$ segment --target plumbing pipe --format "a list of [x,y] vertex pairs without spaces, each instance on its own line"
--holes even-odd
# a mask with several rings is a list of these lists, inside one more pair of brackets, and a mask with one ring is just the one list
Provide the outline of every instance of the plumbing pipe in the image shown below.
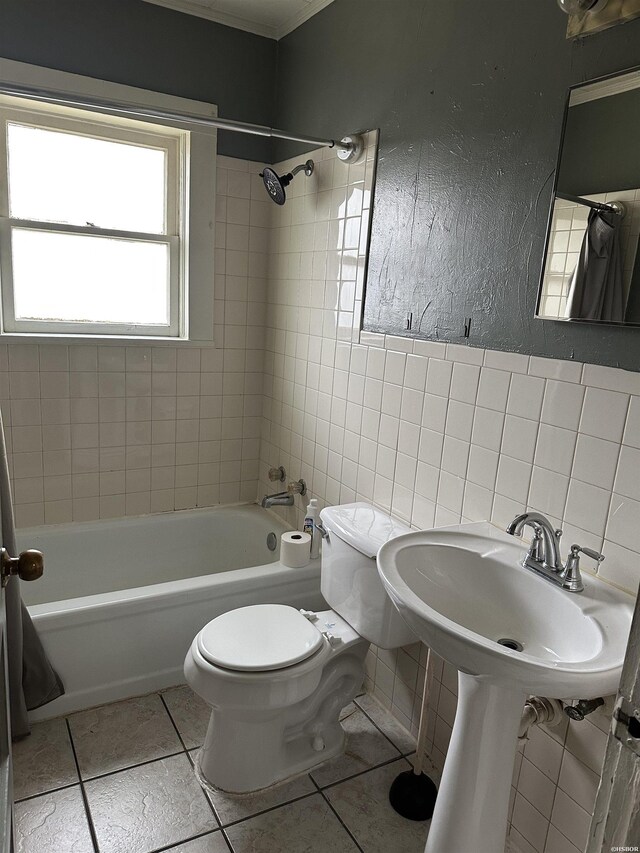
[[527,740],[529,730],[532,726],[546,724],[552,726],[556,725],[563,719],[562,704],[559,700],[544,697],[532,696],[525,703],[521,719],[518,735],[518,740],[521,741]]
[[584,720],[585,716],[592,713],[600,707],[605,705],[605,700],[601,697],[591,700],[580,699],[574,706],[566,705],[563,712],[571,719],[575,721],[580,721]]
[[527,740],[527,737],[529,729],[538,722],[538,718],[537,713],[532,704],[528,700],[525,704],[522,715],[518,734],[518,738],[520,741]]

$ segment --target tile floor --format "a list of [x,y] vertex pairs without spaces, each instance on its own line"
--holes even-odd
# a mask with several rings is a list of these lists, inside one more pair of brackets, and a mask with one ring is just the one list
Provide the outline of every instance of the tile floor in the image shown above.
[[253,795],[205,794],[196,781],[192,764],[205,735],[209,714],[207,706],[184,686],[36,724],[30,737],[14,746],[16,842],[19,853],[252,853],[422,853],[429,824],[410,822],[398,816],[388,804],[388,790],[395,776],[410,766],[408,759],[416,746],[412,737],[368,695],[359,696],[343,723],[349,739],[345,753],[290,781]]

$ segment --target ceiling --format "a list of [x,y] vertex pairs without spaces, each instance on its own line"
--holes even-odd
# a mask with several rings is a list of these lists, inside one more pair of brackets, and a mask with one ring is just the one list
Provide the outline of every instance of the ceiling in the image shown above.
[[145,0],[165,7],[271,38],[280,39],[332,2],[334,0]]

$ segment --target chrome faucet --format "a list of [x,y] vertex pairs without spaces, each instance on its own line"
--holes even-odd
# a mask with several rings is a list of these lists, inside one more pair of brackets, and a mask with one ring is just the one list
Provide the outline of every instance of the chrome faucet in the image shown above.
[[264,496],[261,502],[261,506],[264,508],[270,508],[274,506],[294,506],[294,496],[286,491],[282,492]]
[[562,569],[559,546],[562,531],[554,529],[552,524],[544,515],[534,512],[519,514],[507,528],[506,532],[512,535],[520,536],[525,526],[531,526],[534,532],[534,536],[527,557],[551,571],[556,573]]
[[260,503],[263,508],[270,508],[274,506],[294,506],[294,495],[299,494],[303,496],[306,494],[306,482],[301,479],[294,482],[293,481],[288,484],[287,490],[270,495],[265,495]]
[[605,557],[594,550],[573,544],[565,565],[560,556],[560,542],[562,530],[556,530],[545,516],[535,511],[518,515],[507,528],[505,532],[519,537],[526,526],[530,526],[534,533],[529,549],[522,562],[522,566],[533,571],[570,592],[580,592],[584,589],[579,566],[579,554],[583,553],[600,563]]

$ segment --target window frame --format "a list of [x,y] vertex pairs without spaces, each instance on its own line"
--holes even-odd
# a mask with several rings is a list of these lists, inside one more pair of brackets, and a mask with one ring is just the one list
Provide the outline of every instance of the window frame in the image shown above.
[[[3,99],[0,95],[0,161],[3,171],[8,161],[8,129],[11,124],[100,139],[111,140],[164,151],[166,156],[165,165],[164,234],[85,226],[33,219],[11,218],[9,207],[9,171],[7,167],[7,180],[0,181],[0,281],[3,327],[5,331],[41,334],[67,334],[155,336],[179,337],[184,311],[181,296],[183,285],[181,258],[185,235],[184,210],[184,181],[182,174],[188,154],[186,131],[169,132],[161,127],[154,131],[137,122],[113,122],[99,114],[85,116],[79,110],[39,108],[36,103],[25,100],[23,106],[18,103],[19,99]],[[169,323],[165,325],[146,325],[142,324],[23,319],[16,319],[14,305],[13,252],[12,237],[14,230],[31,230],[49,233],[84,235],[148,243],[159,243],[167,246],[169,259],[168,282]],[[2,101],[12,101],[10,107]]]
[[[0,136],[0,156],[6,165],[6,121],[79,133],[89,129],[89,136],[149,144],[162,139],[170,150],[166,163],[175,166],[175,180],[168,183],[166,235],[160,235],[8,218],[8,186],[0,186],[0,261],[2,318],[0,337],[51,340],[107,340],[187,342],[212,344],[214,328],[215,166],[217,150],[216,128],[196,127],[184,122],[170,122],[111,114],[97,105],[96,110],[57,106],[16,98],[2,97],[2,110],[13,117],[2,117],[3,127]],[[127,324],[16,320],[13,311],[13,287],[4,287],[7,278],[11,282],[11,252],[7,250],[12,229],[22,227],[51,232],[67,232],[165,243],[170,254],[170,327]],[[69,95],[90,100],[112,100],[134,108],[150,109],[157,108],[215,118],[218,109],[213,105],[0,59],[0,77],[4,82],[33,86],[62,99]],[[0,168],[0,185],[9,180],[7,167]]]

